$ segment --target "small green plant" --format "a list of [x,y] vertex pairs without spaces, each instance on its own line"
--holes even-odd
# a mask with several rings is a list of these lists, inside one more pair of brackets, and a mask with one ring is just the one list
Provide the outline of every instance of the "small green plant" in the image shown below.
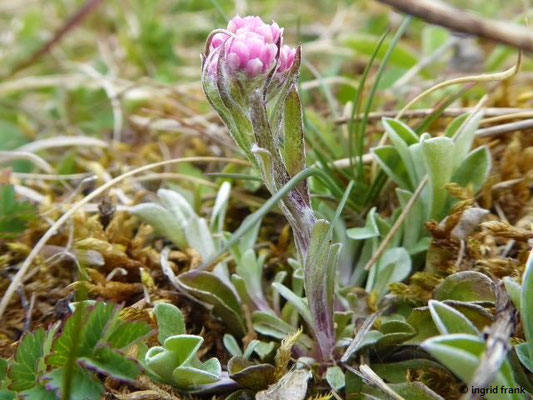
[[22,233],[26,228],[28,223],[38,218],[37,211],[35,207],[30,203],[25,201],[17,200],[14,186],[7,184],[0,184],[0,239],[11,239]]
[[[104,392],[104,388],[93,371],[127,382],[133,382],[140,372],[140,367],[135,361],[125,357],[124,353],[132,346],[152,333],[151,327],[142,322],[129,322],[121,320],[119,316],[121,308],[114,304],[98,302],[91,306],[82,302],[77,304],[76,309],[71,317],[66,322],[58,335],[59,324],[55,324],[47,331],[39,329],[24,336],[17,348],[14,358],[0,364],[0,373],[2,373],[2,364],[7,367],[7,384],[3,383],[1,394],[7,396],[9,392],[28,399],[43,399],[50,400],[62,398],[66,380],[70,378],[70,400],[77,400],[99,398]],[[78,318],[84,321],[83,328],[79,331]],[[69,360],[74,360],[73,364],[69,365]]]
[[197,353],[204,340],[201,336],[186,334],[184,318],[180,310],[171,304],[162,303],[155,306],[154,311],[159,329],[158,339],[161,345],[150,348],[146,353],[144,360],[146,367],[155,374],[163,382],[184,390],[193,389],[203,385],[217,382],[221,377],[221,365],[217,358],[212,358],[202,363],[198,358]]

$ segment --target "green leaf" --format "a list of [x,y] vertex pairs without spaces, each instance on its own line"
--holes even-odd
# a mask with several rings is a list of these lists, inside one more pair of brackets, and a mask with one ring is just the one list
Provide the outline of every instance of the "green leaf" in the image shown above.
[[[252,314],[252,322],[255,330],[260,334],[278,339],[283,339],[288,336],[295,333],[297,329],[273,314],[261,311],[257,311]],[[312,348],[312,340],[307,335],[303,334],[299,336],[299,342],[303,344],[308,348]]]
[[124,350],[128,348],[139,341],[151,336],[153,332],[152,328],[144,322],[138,321],[132,322],[122,321],[118,321],[111,331],[109,336],[106,341],[113,349]]
[[204,340],[203,337],[195,335],[182,334],[178,335],[172,336],[166,339],[164,343],[164,348],[168,350],[173,352],[177,357],[177,361],[178,365],[185,364],[191,361],[203,343]]
[[38,218],[37,209],[30,203],[25,201],[17,200],[15,190],[13,185],[4,184],[0,184],[0,239],[8,239],[13,238],[22,233],[27,228],[27,223]]
[[305,263],[304,278],[308,307],[312,316],[312,326],[319,342],[323,344],[330,340],[332,348],[334,346],[335,336],[335,331],[333,318],[335,273],[339,253],[342,245],[340,244],[331,244],[332,240],[332,232],[330,223],[325,220],[318,220],[313,227],[309,249]]
[[379,236],[379,230],[376,221],[376,209],[374,206],[367,214],[365,226],[360,228],[351,228],[346,231],[347,236],[352,239],[357,240],[362,240]]
[[533,359],[533,251],[531,251],[527,260],[522,282],[521,309],[521,317],[525,335],[529,348],[529,359]]
[[402,343],[412,338],[416,335],[415,329],[408,323],[403,321],[397,320],[392,320],[384,322],[380,327],[378,331],[384,335],[376,341],[376,347],[379,349],[385,348],[390,346]]
[[192,271],[187,273],[181,274],[178,278],[187,291],[196,297],[212,305],[216,314],[223,319],[232,333],[239,336],[244,335],[246,331],[242,314],[241,306],[239,301],[232,289],[228,286],[218,277],[212,273],[203,271]]
[[381,378],[390,383],[400,383],[405,382],[406,378],[408,375],[409,371],[417,370],[430,372],[430,371],[434,370],[446,372],[446,369],[438,363],[434,361],[422,358],[416,358],[403,361],[388,363],[373,363],[372,368]]
[[[424,226],[424,213],[421,201],[417,201],[412,208],[407,217],[403,226],[403,240],[402,244],[410,254],[415,254],[416,252],[425,251],[427,248],[425,242],[421,242],[424,238],[420,239],[422,227]],[[396,188],[396,192],[401,208],[404,209],[407,205],[413,194],[412,192],[400,188]],[[421,246],[422,250],[418,250],[417,246]]]
[[393,146],[383,146],[371,149],[371,152],[377,162],[383,170],[389,177],[393,181],[401,188],[406,189],[412,187],[406,167],[397,149]]
[[26,334],[17,348],[13,362],[10,366],[7,375],[11,381],[9,389],[17,392],[21,392],[32,388],[38,383],[39,375],[39,363],[43,356],[43,344],[46,334],[43,329],[39,329],[33,333]]
[[[70,398],[69,400],[77,400],[100,399],[104,392],[104,387],[93,375],[76,365],[72,373],[72,382]],[[49,381],[46,387],[56,391],[58,398],[62,398],[61,389],[62,388],[65,374],[65,368],[58,368],[51,371],[45,378]]]
[[307,303],[300,297],[295,294],[288,288],[282,284],[278,282],[273,282],[272,286],[280,295],[297,309],[299,313],[303,318],[306,323],[311,327],[313,326],[313,322],[309,308]]
[[228,363],[228,370],[230,378],[237,382],[240,386],[257,391],[267,388],[271,384],[275,382],[275,375],[276,369],[273,365],[267,364],[257,364],[247,360],[247,359],[240,357],[233,357]]
[[366,288],[367,291],[375,291],[380,299],[388,292],[389,286],[392,283],[399,282],[405,279],[411,271],[411,258],[404,248],[397,247],[395,248],[387,249],[379,261],[376,267],[371,271]]
[[232,356],[237,357],[242,357],[243,353],[234,336],[233,336],[229,334],[224,334],[223,338],[223,342],[224,346],[226,349]]
[[529,371],[529,372],[533,372],[533,361],[530,356],[529,343],[522,343],[514,347],[519,360]]
[[132,360],[125,358],[124,356],[113,351],[107,347],[100,347],[93,352],[90,357],[81,357],[79,360],[83,366],[107,375],[113,378],[129,382],[133,382],[140,372],[139,366]]
[[[439,336],[425,341],[421,346],[434,357],[442,363],[451,371],[465,382],[471,383],[480,363],[481,356],[485,350],[485,343],[480,337],[471,335],[461,334],[450,334],[452,335]],[[493,385],[511,387],[515,387],[516,385],[513,378],[513,374],[508,359],[502,365],[494,380],[490,383]],[[501,399],[500,394],[485,394],[486,400],[497,400]],[[515,400],[521,399],[518,395],[510,395],[509,398]]]
[[[23,399],[29,399],[50,400],[55,400],[57,399],[56,395],[53,391],[49,391],[44,385],[38,384],[32,388],[19,393]],[[2,399],[1,394],[0,399]],[[15,397],[12,398],[15,399]]]
[[145,366],[147,367],[161,378],[167,383],[173,383],[173,370],[179,365],[178,356],[176,353],[168,350],[161,346],[157,346],[149,348],[144,357]]
[[[118,318],[119,311],[119,307],[112,303],[97,302],[95,306],[89,309],[89,314],[87,318],[84,322],[84,326],[80,340],[79,355],[84,356],[91,354],[95,347],[106,334],[106,331],[115,323]],[[82,308],[85,312],[88,309]]]
[[424,162],[429,176],[430,189],[432,194],[431,201],[431,218],[435,219],[439,222],[444,216],[444,206],[446,203],[448,194],[444,187],[448,183],[452,177],[453,169],[453,161],[455,146],[452,139],[445,137],[437,137],[421,141],[421,147],[424,158]]
[[471,114],[466,113],[458,116],[453,119],[446,129],[444,136],[448,137],[453,139],[456,134],[463,125],[466,120],[470,115]]
[[483,116],[483,111],[478,111],[478,112],[470,116],[464,122],[454,136],[453,139],[455,143],[454,156],[454,166],[457,167],[461,164],[467,155],[469,153],[473,143],[476,131],[479,126],[481,119]]
[[306,160],[304,142],[304,136],[302,118],[302,107],[296,86],[293,86],[288,95],[285,104],[283,117],[284,137],[284,141],[282,151],[283,158],[288,172],[291,177],[295,175],[305,168]]
[[79,346],[77,350],[77,356],[89,356],[98,343],[105,335],[107,330],[112,327],[113,323],[117,320],[119,309],[112,303],[107,304],[102,302],[98,302],[92,307],[77,307],[73,315],[69,317],[60,336],[54,343],[52,347],[52,353],[46,362],[51,366],[60,367],[65,365],[70,355],[75,347],[74,340],[78,327],[76,323],[76,314],[83,312],[84,328],[79,334],[78,338],[79,342]]
[[175,384],[179,387],[188,389],[198,387],[198,386],[217,382],[220,379],[221,369],[220,365],[216,359],[212,359],[218,363],[218,370],[214,371],[209,371],[188,366],[179,367],[174,370],[173,375]]
[[154,309],[154,314],[156,317],[159,331],[158,338],[159,341],[162,345],[168,337],[178,335],[185,334],[186,332],[184,317],[181,311],[174,305],[167,303],[158,303]]
[[507,276],[502,279],[505,286],[506,290],[514,305],[517,310],[521,310],[521,296],[522,290],[521,286],[514,278]]
[[345,376],[341,368],[337,366],[333,366],[327,368],[326,375],[326,379],[331,388],[336,391],[339,391],[343,389],[346,383]]
[[491,166],[491,156],[490,151],[487,146],[481,146],[473,151],[466,157],[455,171],[450,182],[454,182],[465,188],[471,185],[475,194],[480,190],[490,174]]
[[462,333],[475,335],[479,335],[479,332],[472,322],[467,319],[462,313],[454,309],[454,308],[436,300],[429,300],[429,309],[434,322],[442,335],[454,333]]
[[453,300],[467,302],[494,303],[496,299],[493,282],[484,274],[474,271],[462,271],[448,276],[444,280],[436,289],[434,293],[434,299],[439,300]]
[[392,390],[405,399],[414,400],[445,400],[439,395],[420,382],[407,382],[403,383],[389,385]]
[[383,126],[395,149],[398,153],[401,159],[409,177],[410,184],[407,189],[413,190],[416,184],[417,180],[415,166],[409,147],[418,143],[418,136],[407,126],[401,122],[393,119],[384,118],[382,121]]
[[[7,372],[8,364],[7,360],[4,359],[0,357],[0,382],[5,382],[6,376],[7,378]],[[0,386],[1,388],[1,384]]]
[[144,203],[133,206],[129,210],[130,213],[139,217],[144,221],[152,225],[157,233],[169,240],[182,250],[189,247],[185,234],[179,222],[171,212],[161,205],[153,203]]

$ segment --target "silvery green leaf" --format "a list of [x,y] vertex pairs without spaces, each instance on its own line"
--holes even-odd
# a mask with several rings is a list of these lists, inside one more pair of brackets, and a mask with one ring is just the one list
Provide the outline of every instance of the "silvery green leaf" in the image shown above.
[[454,118],[447,127],[445,131],[445,136],[453,139],[455,135],[459,130],[464,123],[466,119],[471,115],[467,113],[465,113]]
[[522,282],[521,307],[520,309],[522,322],[526,339],[529,345],[529,359],[533,359],[533,251],[531,251],[527,260]]
[[166,382],[173,382],[173,371],[179,363],[178,359],[178,355],[173,352],[167,350],[161,346],[156,346],[150,348],[145,355],[144,362],[148,368],[156,374]]
[[429,300],[429,309],[434,322],[442,335],[456,333],[462,333],[475,335],[479,335],[480,333],[470,320],[463,314],[452,307],[447,305],[444,303],[434,300]]
[[483,111],[478,111],[478,112],[470,116],[464,122],[458,130],[454,135],[453,139],[455,143],[454,156],[454,166],[457,167],[461,164],[466,156],[470,151],[475,135],[477,129],[483,116]]
[[407,189],[412,187],[406,167],[397,149],[393,146],[383,146],[371,149],[371,152],[377,162],[383,170],[389,177],[393,181],[400,187],[404,189]]
[[486,181],[490,173],[491,167],[492,165],[490,152],[487,146],[482,146],[469,153],[455,171],[451,180],[451,181],[456,183],[463,187],[473,186],[474,193],[478,192]]
[[185,229],[190,218],[197,217],[193,209],[187,200],[179,193],[177,191],[165,189],[159,189],[157,193],[160,199],[163,206],[172,213],[179,222],[181,226]]
[[522,290],[521,286],[514,278],[507,276],[502,279],[505,286],[506,290],[514,305],[517,310],[521,310],[521,290]]
[[429,183],[432,196],[430,217],[439,221],[444,217],[444,206],[446,203],[448,194],[444,187],[448,183],[452,177],[453,169],[453,161],[455,146],[453,140],[445,137],[436,137],[421,142],[421,147],[424,157],[424,161],[429,177]]
[[307,324],[312,327],[313,325],[313,320],[310,312],[309,307],[306,301],[292,292],[292,291],[282,284],[277,282],[272,283],[272,287],[283,297],[296,308]]
[[[241,255],[248,249],[253,249],[257,239],[261,225],[261,220],[260,220],[240,238],[237,246]],[[242,225],[246,223],[248,219],[249,219],[253,216],[249,215],[250,216],[245,217],[241,224]]]
[[343,389],[345,385],[345,377],[344,373],[340,367],[336,366],[332,366],[327,368],[326,375],[326,379],[331,388],[336,391],[339,391]]
[[[273,291],[271,295],[273,308],[276,310],[280,310],[280,296],[278,292],[277,291]],[[275,276],[273,282],[276,282],[283,283],[287,275],[287,271],[278,271]],[[288,304],[284,307],[291,307],[290,303],[286,303]],[[287,315],[283,312],[285,310],[282,311],[282,316]]]
[[185,334],[185,321],[182,312],[174,305],[167,303],[159,303],[154,308],[154,314],[157,320],[159,334],[158,335],[158,340],[162,345],[168,337],[178,335]]
[[246,331],[240,302],[232,287],[230,287],[219,277],[213,273],[202,271],[193,271],[179,275],[178,280],[183,287],[192,295],[205,302],[212,305],[215,313],[224,321],[231,332],[239,336],[244,335]]
[[411,131],[411,129],[401,122],[396,120],[384,118],[382,121],[384,128],[394,147],[400,155],[410,180],[410,184],[409,189],[413,190],[416,185],[417,180],[416,177],[415,164],[412,159],[409,147],[414,144],[418,143],[419,140],[415,133]]
[[254,346],[253,350],[259,357],[262,361],[263,360],[267,357],[272,354],[276,346],[275,342],[266,342],[260,341]]
[[[295,333],[298,329],[284,321],[272,313],[270,313],[259,311],[257,311],[252,314],[252,320],[254,328],[260,334],[278,339],[283,339],[288,336]],[[299,337],[299,342],[310,348],[312,347],[312,341],[306,334],[301,334]]]
[[243,278],[245,282],[249,297],[253,299],[257,298],[266,303],[263,293],[262,284],[262,279],[263,265],[262,260],[258,259],[254,250],[250,249],[243,253],[241,259],[236,264],[236,273]]
[[304,266],[304,284],[309,308],[313,321],[312,327],[320,345],[333,349],[335,342],[335,333],[333,317],[334,291],[336,265],[342,244],[332,244],[332,235],[331,226],[329,222],[325,220],[318,220],[315,224],[313,228],[309,249]]
[[154,203],[143,203],[130,208],[130,213],[138,216],[143,220],[153,226],[157,233],[165,237],[181,249],[187,249],[189,246],[185,233],[179,221],[166,208]]
[[[425,157],[422,148],[422,142],[409,146],[409,152],[414,164],[414,172],[416,180],[415,187],[410,191],[414,191],[427,174],[427,169],[425,163]],[[423,189],[418,202],[421,204],[424,220],[428,220],[432,217],[430,216],[432,201],[432,191],[430,185],[426,185]],[[428,134],[421,134],[421,141],[431,138]]]
[[388,288],[391,283],[399,282],[405,279],[411,271],[411,258],[405,249],[399,247],[386,250],[376,266],[371,270],[366,289],[368,291],[376,291],[380,299],[382,297],[388,292]]
[[254,350],[256,347],[260,342],[257,340],[252,340],[247,346],[242,356],[244,359],[248,360],[254,351]]
[[215,253],[215,245],[206,221],[205,219],[196,217],[189,219],[186,232],[187,239],[191,248],[195,249],[200,254],[204,260],[206,260]]
[[[190,366],[180,366],[173,371],[173,376],[174,384],[180,388],[189,389],[197,388],[200,386],[216,382],[220,379],[221,373],[221,366],[217,359],[213,358],[207,362],[209,368],[201,369]],[[209,363],[212,359],[213,361]]]
[[379,331],[383,335],[376,342],[376,346],[379,350],[385,348],[402,343],[414,337],[417,333],[415,329],[408,323],[404,321],[398,320],[390,320],[385,322],[380,326]]
[[188,363],[194,358],[197,352],[200,348],[204,341],[203,337],[195,335],[183,334],[171,336],[165,339],[164,346],[165,349],[173,353],[177,356],[177,365],[180,365]]
[[[440,336],[426,340],[422,345],[423,348],[465,382],[469,383],[473,380],[482,355],[485,350],[485,344],[482,338],[473,335],[461,334],[449,334],[451,335]],[[494,380],[492,381],[492,385],[511,387],[516,387],[513,377],[513,372],[507,359],[502,365]],[[485,394],[487,400],[500,400],[502,395],[498,394]],[[520,400],[520,395],[511,394],[508,399],[516,400]]]
[[210,222],[210,227],[212,231],[217,232],[222,232],[224,224],[227,207],[230,196],[231,190],[231,185],[228,181],[224,181],[218,190],[214,206],[212,212]]
[[362,240],[379,236],[380,234],[377,224],[376,219],[376,209],[374,206],[367,214],[365,225],[364,227],[356,228],[351,228],[346,231],[347,236],[351,239],[358,240]]
[[[407,217],[403,226],[403,240],[402,245],[410,252],[419,241],[421,234],[421,229],[424,225],[424,216],[421,202],[417,201],[412,208]],[[401,208],[404,209],[411,198],[412,192],[398,188],[397,187],[396,192]]]
[[533,361],[530,356],[529,349],[529,344],[527,343],[522,343],[520,344],[515,346],[515,350],[519,360],[530,372],[533,372]]
[[243,354],[241,349],[236,340],[234,336],[230,334],[224,334],[223,338],[223,342],[224,346],[229,353],[233,356],[242,356]]

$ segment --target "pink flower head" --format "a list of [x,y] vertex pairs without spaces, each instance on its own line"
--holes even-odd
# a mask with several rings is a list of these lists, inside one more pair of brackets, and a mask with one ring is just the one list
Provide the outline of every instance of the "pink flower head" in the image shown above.
[[264,23],[260,17],[254,16],[241,17],[237,16],[228,22],[227,32],[220,32],[213,35],[209,44],[210,59],[208,69],[211,75],[216,75],[216,65],[221,52],[225,52],[225,59],[230,70],[244,72],[251,78],[267,73],[275,66],[278,52],[278,46],[282,46],[279,52],[279,72],[286,71],[293,65],[296,51],[288,46],[282,45],[283,31],[274,21],[270,25]]

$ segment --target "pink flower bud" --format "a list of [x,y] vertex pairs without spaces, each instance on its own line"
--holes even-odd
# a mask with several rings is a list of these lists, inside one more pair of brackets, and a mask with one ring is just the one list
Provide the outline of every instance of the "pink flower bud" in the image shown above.
[[236,15],[228,24],[227,31],[220,31],[212,36],[209,45],[209,56],[207,69],[210,75],[216,75],[218,58],[224,55],[227,68],[232,71],[245,73],[250,78],[267,74],[278,64],[278,72],[283,72],[291,68],[294,62],[295,50],[284,44],[279,52],[279,60],[276,59],[278,54],[278,46],[282,46],[283,31],[275,22],[269,25],[264,23],[260,17],[254,16],[241,17]]

